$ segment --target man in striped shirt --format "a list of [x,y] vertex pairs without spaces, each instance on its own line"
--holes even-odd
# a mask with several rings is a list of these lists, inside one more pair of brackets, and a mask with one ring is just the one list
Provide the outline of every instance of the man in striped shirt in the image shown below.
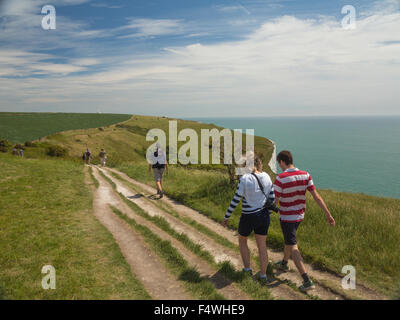
[[280,222],[285,241],[284,258],[275,264],[276,267],[284,271],[289,271],[288,260],[292,257],[304,281],[299,288],[302,291],[307,291],[314,288],[314,284],[309,277],[305,268],[304,262],[297,246],[296,231],[304,217],[306,206],[306,191],[309,191],[317,203],[324,212],[328,222],[333,228],[335,221],[322,198],[317,192],[313,182],[312,178],[308,172],[300,170],[294,167],[292,154],[288,151],[281,151],[277,157],[277,161],[283,172],[277,176],[274,185],[274,190],[277,204],[279,201],[280,213]]

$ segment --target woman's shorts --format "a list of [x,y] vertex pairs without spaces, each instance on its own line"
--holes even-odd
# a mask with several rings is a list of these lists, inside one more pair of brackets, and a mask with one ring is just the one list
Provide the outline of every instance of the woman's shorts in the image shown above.
[[154,178],[156,182],[162,180],[163,173],[165,168],[153,168]]
[[261,210],[257,212],[249,214],[242,214],[239,224],[238,232],[241,236],[248,237],[253,230],[256,235],[267,235],[270,223],[270,213],[265,210]]

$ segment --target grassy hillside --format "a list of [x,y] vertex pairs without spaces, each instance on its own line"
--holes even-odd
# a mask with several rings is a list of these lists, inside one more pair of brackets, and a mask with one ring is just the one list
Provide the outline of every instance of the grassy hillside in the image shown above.
[[[299,231],[299,241],[301,249],[307,260],[313,262],[318,266],[340,273],[343,265],[352,265],[356,267],[358,277],[378,289],[393,296],[397,296],[400,285],[400,252],[397,247],[400,242],[400,226],[394,221],[400,210],[400,200],[380,198],[358,194],[351,194],[324,190],[321,191],[337,222],[337,226],[332,230],[325,221],[323,213],[312,200],[308,199],[307,216]],[[152,128],[160,128],[168,132],[168,118],[136,116],[122,125],[111,126],[103,131],[96,129],[84,130],[62,133],[49,137],[48,142],[61,144],[70,150],[71,155],[79,157],[86,144],[96,151],[104,146],[109,154],[110,164],[117,167],[139,181],[153,184],[152,176],[147,174],[147,167],[144,157],[146,148],[152,143],[144,141],[147,131]],[[172,166],[169,177],[165,179],[165,189],[168,195],[200,211],[218,221],[222,219],[234,192],[224,168],[219,167],[190,165],[192,166]],[[266,171],[274,178],[267,165],[274,147],[267,139],[256,137],[256,151],[263,153]],[[269,236],[269,243],[282,249],[283,243],[278,217],[274,213]],[[178,120],[178,130],[189,127],[199,132],[200,128],[213,128],[214,126],[191,121]],[[230,221],[232,227],[237,228],[240,214],[240,206]],[[313,177],[317,184],[319,177]]]
[[2,113],[0,115],[0,138],[9,140],[15,143],[23,143],[26,141],[31,141],[58,132],[68,130],[94,128],[106,126],[124,121],[129,119],[131,115],[115,114],[91,114],[57,113]]
[[[70,161],[54,160],[27,160],[0,153],[0,253],[0,299],[145,299],[149,297],[139,281],[133,276],[118,247],[113,238],[92,214],[92,196],[84,182],[83,166]],[[56,290],[45,290],[40,286],[44,276],[41,272],[43,265],[52,264],[56,270]]]
[[[300,228],[298,237],[301,249],[307,260],[313,262],[318,266],[340,273],[343,265],[352,265],[356,267],[357,277],[368,284],[393,297],[400,298],[400,252],[397,247],[400,242],[400,228],[395,219],[400,211],[400,200],[322,190],[321,192],[337,222],[337,226],[332,230],[325,221],[323,213],[312,200],[308,198],[308,206],[305,220]],[[129,121],[100,129],[83,129],[58,133],[50,136],[42,142],[43,147],[49,144],[58,144],[68,149],[70,158],[79,166],[80,157],[85,148],[89,147],[94,155],[97,155],[101,148],[105,148],[109,156],[108,164],[116,167],[138,180],[153,185],[153,177],[147,173],[145,155],[146,149],[152,142],[144,141],[148,129],[159,128],[168,132],[168,118],[160,117],[133,116]],[[165,189],[168,195],[200,211],[206,215],[218,221],[222,220],[235,189],[230,185],[226,169],[222,166],[205,166],[197,165],[183,166],[177,165],[171,167],[170,174],[165,180]],[[265,138],[255,137],[256,151],[263,156],[266,171],[274,178],[267,165],[273,150],[273,145]],[[277,215],[273,213],[268,242],[274,246],[280,248],[284,245]],[[185,128],[192,128],[199,132],[201,128],[212,128],[216,126],[190,121],[178,120],[178,130]],[[40,144],[35,148],[28,148],[25,153],[29,157],[47,157]],[[240,205],[230,221],[231,227],[236,228],[239,221]],[[318,186],[318,177],[313,175],[314,180]],[[99,160],[95,156],[94,163]],[[20,209],[28,205],[23,204]]]

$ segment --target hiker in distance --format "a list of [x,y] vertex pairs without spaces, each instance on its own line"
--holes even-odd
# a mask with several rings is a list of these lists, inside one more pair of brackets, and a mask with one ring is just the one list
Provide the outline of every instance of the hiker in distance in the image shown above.
[[309,191],[314,199],[326,215],[327,222],[333,227],[335,225],[335,221],[322,198],[317,192],[311,176],[308,172],[300,170],[294,167],[292,154],[288,151],[281,151],[277,157],[277,161],[283,172],[277,176],[274,184],[275,200],[279,204],[280,214],[280,221],[285,243],[283,260],[276,262],[274,266],[283,271],[289,271],[288,262],[291,256],[303,280],[303,284],[298,288],[302,291],[305,292],[314,288],[314,283],[309,277],[306,270],[303,259],[297,245],[296,232],[301,222],[303,221],[306,207],[306,191]]
[[87,149],[84,154],[84,158],[86,162],[86,164],[90,164],[91,157],[92,159],[91,153],[88,148]]
[[166,171],[166,175],[168,176],[169,171],[166,153],[163,151],[159,143],[157,143],[156,146],[155,150],[152,155],[151,163],[149,163],[148,172],[151,173],[151,168],[153,171],[154,177],[156,184],[157,189],[157,193],[160,197],[160,200],[163,196],[162,179],[163,178],[164,170]]
[[243,271],[252,276],[252,270],[250,266],[250,253],[247,242],[249,235],[254,231],[259,254],[260,268],[259,280],[264,284],[268,282],[266,274],[268,262],[268,256],[266,244],[266,240],[270,222],[270,211],[265,207],[266,203],[274,202],[274,196],[273,185],[269,175],[261,170],[263,167],[261,159],[256,156],[254,158],[254,167],[251,173],[246,173],[241,177],[235,194],[225,215],[222,225],[226,227],[229,218],[238,204],[242,199],[242,212],[238,228],[239,238],[239,247],[244,266]]
[[104,149],[101,149],[100,154],[99,152],[100,163],[101,161],[101,165],[103,168],[106,164],[106,162],[107,158],[106,153]]

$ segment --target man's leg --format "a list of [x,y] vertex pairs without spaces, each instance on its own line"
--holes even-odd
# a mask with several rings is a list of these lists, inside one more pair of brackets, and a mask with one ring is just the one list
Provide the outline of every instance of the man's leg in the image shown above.
[[239,235],[239,246],[242,259],[244,266],[245,269],[249,269],[250,267],[250,253],[247,242],[247,237],[246,237]]
[[295,245],[289,245],[285,246],[285,255],[284,260],[287,261],[286,258],[286,247],[288,248],[288,252],[290,250],[292,258],[300,274],[302,275],[306,273],[306,269],[304,263],[304,261],[298,248],[297,244]]
[[266,275],[267,268],[268,262],[268,256],[266,244],[266,240],[267,236],[255,234],[255,237],[259,253],[260,265],[260,274],[262,275]]
[[294,246],[286,245],[285,243],[284,250],[284,256],[283,260],[286,262],[288,262],[292,255],[292,247]]

